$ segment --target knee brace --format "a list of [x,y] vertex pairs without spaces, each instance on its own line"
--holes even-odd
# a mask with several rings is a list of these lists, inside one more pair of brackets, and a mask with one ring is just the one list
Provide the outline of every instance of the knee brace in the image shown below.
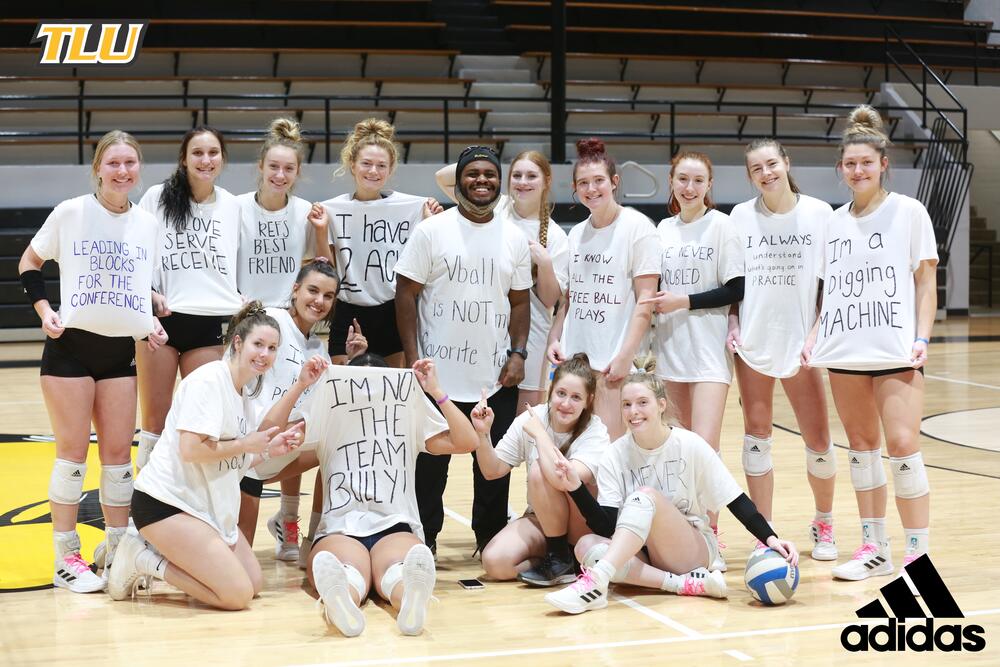
[[[588,569],[592,568],[606,553],[611,543],[603,542],[595,545],[588,550],[584,556],[581,565]],[[618,569],[611,578],[610,581],[614,583],[620,583],[624,581],[628,574],[632,558],[629,559],[624,566]]]
[[86,463],[77,463],[57,458],[54,464],[50,480],[49,493],[49,499],[54,502],[69,505],[78,504],[81,499],[87,467]]
[[929,493],[929,485],[921,452],[918,452],[904,457],[890,457],[890,468],[893,476],[895,496],[905,499],[913,499],[921,497]]
[[365,595],[366,581],[361,573],[354,566],[345,563],[343,565],[348,583],[358,594],[363,601]]
[[136,466],[139,471],[146,465],[156,443],[160,437],[160,434],[153,433],[142,430],[139,435],[136,459]]
[[[380,583],[380,587],[386,598],[390,597],[395,586],[401,582],[403,570],[403,562],[397,562],[390,566],[385,572]],[[358,571],[357,576],[359,581],[364,582]],[[358,592],[363,593],[363,586]],[[348,580],[351,581],[349,572]]]
[[881,449],[866,451],[860,451],[851,449],[849,454],[850,468],[852,483],[856,491],[870,491],[886,485],[886,477],[881,461]]
[[832,477],[836,474],[836,457],[833,443],[830,443],[825,452],[817,452],[806,447],[806,461],[807,471],[815,477],[822,479],[828,479]]
[[654,501],[645,493],[637,491],[628,497],[618,515],[616,528],[628,530],[638,536],[644,544],[648,538],[652,522],[656,509]]
[[770,472],[773,468],[771,452],[773,438],[759,438],[745,433],[742,456],[742,461],[745,474],[749,476],[763,476]]
[[132,498],[134,478],[132,472],[132,467],[130,463],[116,465],[102,465],[99,496],[101,504],[111,507],[129,507]]

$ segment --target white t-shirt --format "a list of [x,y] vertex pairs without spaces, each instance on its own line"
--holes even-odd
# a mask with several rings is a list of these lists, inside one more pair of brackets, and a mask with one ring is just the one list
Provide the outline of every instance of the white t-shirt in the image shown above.
[[706,441],[693,432],[674,427],[665,442],[654,450],[646,450],[638,446],[629,432],[612,443],[600,463],[598,473],[598,503],[603,506],[621,508],[627,498],[641,487],[648,486],[660,491],[685,517],[690,523],[703,532],[711,532],[707,512],[717,512],[734,500],[743,492],[720,458]]
[[322,517],[316,533],[317,539],[334,533],[362,537],[382,531],[398,523],[407,523],[422,541],[423,535],[416,499],[414,475],[417,455],[426,451],[426,440],[448,430],[447,422],[427,398],[411,370],[363,367],[330,366],[317,382],[306,419],[305,447],[316,447],[324,489]]
[[[718,288],[730,280],[743,275],[744,253],[734,226],[728,216],[716,210],[709,210],[704,216],[689,223],[683,222],[679,215],[661,221],[657,229],[660,242],[661,258],[660,289],[679,294],[694,294]],[[657,316],[655,349],[657,355],[656,374],[658,378],[679,382],[713,382],[730,383],[732,375],[732,355],[726,349],[729,306],[715,308],[677,311]]]
[[105,336],[143,338],[153,330],[151,288],[157,249],[157,221],[152,215],[135,205],[122,214],[112,214],[91,193],[61,202],[49,215],[31,241],[31,247],[41,259],[58,261],[60,270],[60,319],[64,327],[81,329]]
[[[610,442],[606,427],[597,415],[592,415],[586,429],[572,443],[568,444],[572,433],[556,433],[548,422],[548,403],[543,403],[533,408],[546,428],[546,432],[567,459],[580,461],[589,469],[596,479],[599,464],[607,449]],[[513,468],[525,463],[529,470],[538,458],[536,440],[524,432],[524,425],[530,416],[526,410],[516,417],[500,441],[495,448],[496,457]]]
[[605,369],[620,350],[635,306],[633,278],[659,275],[660,259],[655,228],[648,218],[634,209],[622,206],[615,220],[608,226],[598,229],[593,227],[589,217],[573,227],[569,234],[569,304],[563,331],[562,350],[567,357],[578,352],[587,352],[592,368],[599,370]]
[[312,226],[307,217],[312,205],[304,199],[292,196],[285,207],[277,211],[269,211],[260,206],[256,200],[256,192],[247,192],[236,197],[241,209],[241,227],[239,239],[237,282],[240,293],[248,299],[259,299],[267,306],[284,306],[288,304],[291,291],[303,259],[315,256],[315,235]]
[[181,430],[208,436],[215,441],[227,441],[241,438],[254,430],[246,418],[251,409],[245,395],[250,392],[245,387],[242,395],[236,391],[227,362],[218,360],[199,367],[182,380],[175,394],[162,434],[147,463],[136,478],[135,489],[204,521],[217,530],[226,544],[233,545],[238,541],[238,520],[240,504],[240,481],[254,457],[245,452],[223,460],[210,463],[193,463],[182,460],[179,447]]
[[[295,324],[287,309],[269,307],[265,311],[278,322],[281,340],[274,364],[262,377],[261,390],[255,397],[249,397],[250,411],[248,417],[252,428],[257,429],[266,414],[297,380],[303,364],[314,356],[319,355],[329,360],[326,343],[319,336],[310,335],[307,339]],[[255,479],[266,480],[279,472],[289,463],[298,457],[299,449],[285,455],[274,457],[250,470],[246,475]],[[289,417],[290,422],[302,417],[307,411],[308,402],[316,385],[314,384],[305,390],[296,403]]]
[[740,334],[743,344],[736,350],[745,362],[756,371],[772,377],[783,378],[794,376],[799,370],[801,349],[815,320],[819,277],[822,265],[823,235],[832,209],[826,202],[801,194],[796,205],[789,213],[779,214],[767,211],[760,197],[737,205],[729,215],[737,230],[745,255],[745,292],[740,308]]
[[237,198],[221,187],[215,186],[214,201],[204,204],[192,203],[185,231],[177,232],[165,219],[158,203],[164,185],[158,184],[148,189],[138,205],[157,216],[159,223],[159,264],[154,279],[154,287],[166,297],[167,306],[173,311],[191,315],[212,316],[228,316],[237,312],[243,303],[237,288],[237,266],[241,213]]
[[916,199],[890,192],[884,202],[873,213],[861,218],[851,216],[849,203],[836,210],[830,220],[826,236],[823,302],[817,341],[809,365],[850,370],[881,370],[909,366],[913,341],[916,335],[916,296],[913,275],[922,260],[938,260],[935,236],[931,220],[924,206]]
[[[546,308],[533,289],[529,293],[531,319],[527,347],[528,357],[525,363],[525,377],[519,387],[526,390],[538,390],[546,388],[548,364],[546,360],[547,341],[554,315],[553,308]],[[569,250],[567,234],[554,221],[549,220],[548,226],[547,249],[551,258],[553,270],[561,293],[565,291],[568,284],[568,267]],[[540,221],[536,219],[527,219],[519,216],[511,203],[510,198],[505,196],[497,210],[517,226],[529,240],[538,242]]]
[[526,238],[518,228],[501,216],[496,216],[488,223],[475,223],[461,215],[457,206],[425,220],[413,233],[396,266],[397,273],[423,285],[418,304],[418,344],[420,356],[435,360],[442,386],[456,402],[475,402],[481,398],[481,389],[485,387],[491,396],[499,389],[497,382],[500,371],[506,362],[510,341],[508,329],[511,309],[508,294],[512,290],[528,290],[531,286],[530,255]]
[[393,192],[382,198],[370,201],[357,200],[349,193],[322,202],[330,217],[329,235],[331,245],[335,246],[335,260],[342,280],[338,300],[361,306],[373,306],[392,301],[395,296],[395,266],[405,245],[422,219],[425,198],[398,192]]

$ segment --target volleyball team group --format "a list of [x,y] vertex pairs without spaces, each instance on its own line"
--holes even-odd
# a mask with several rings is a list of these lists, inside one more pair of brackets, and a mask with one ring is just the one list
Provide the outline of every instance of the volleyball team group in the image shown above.
[[[727,509],[758,542],[796,565],[800,553],[773,529],[772,408],[775,381],[781,380],[801,433],[815,515],[807,529],[813,560],[838,560],[832,513],[837,465],[820,369],[827,368],[834,404],[849,440],[849,467],[860,516],[862,545],[830,571],[839,580],[894,574],[886,521],[887,485],[880,436],[884,433],[896,505],[906,538],[903,565],[929,549],[929,486],[918,442],[928,345],[936,309],[936,244],[929,215],[917,200],[888,190],[888,139],[877,111],[861,105],[848,117],[836,168],[851,198],[839,210],[798,190],[785,149],[774,139],[756,140],[745,149],[747,176],[759,194],[724,215],[712,203],[712,163],[704,153],[682,152],[671,162],[669,216],[657,224],[618,201],[621,177],[600,139],[580,140],[573,170],[574,197],[590,214],[567,234],[550,217],[551,165],[533,150],[516,155],[505,175],[492,149],[472,146],[436,174],[438,185],[458,205],[445,210],[435,198],[391,191],[390,178],[398,160],[392,125],[372,118],[358,123],[343,145],[338,175],[353,179],[353,192],[313,204],[293,195],[305,152],[295,121],[276,118],[259,153],[257,190],[236,196],[215,184],[227,160],[224,136],[208,126],[185,134],[175,172],[131,203],[140,180],[141,148],[131,134],[111,131],[97,144],[91,170],[96,191],[59,203],[31,241],[18,268],[46,335],[40,382],[57,444],[49,490],[55,547],[54,585],[79,593],[105,590],[118,601],[160,580],[213,608],[243,610],[263,588],[262,570],[252,550],[264,484],[281,483],[280,509],[267,523],[277,558],[305,568],[329,622],[348,637],[364,631],[363,601],[375,594],[392,604],[402,634],[421,633],[435,583],[435,558],[451,455],[470,454],[475,486],[471,525],[486,577],[554,588],[545,600],[570,615],[604,607],[612,581],[689,596],[727,597],[726,562],[718,536]],[[89,566],[76,531],[92,424],[97,434],[105,537]],[[742,462],[747,494],[718,456],[727,392],[735,374],[744,420]],[[526,465],[528,510],[509,517],[509,472]],[[318,466],[306,535],[299,535],[301,474]],[[48,259],[59,262],[59,311],[52,309],[41,269]],[[364,433],[333,409],[345,405],[355,413],[375,415]],[[131,458],[137,403],[142,417],[135,473]],[[369,389],[394,386],[391,412]],[[314,332],[325,321],[328,343]]]

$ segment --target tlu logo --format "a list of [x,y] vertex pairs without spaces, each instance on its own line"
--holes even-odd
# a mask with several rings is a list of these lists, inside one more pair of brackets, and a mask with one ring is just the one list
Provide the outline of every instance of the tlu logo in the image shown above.
[[[963,614],[927,555],[923,555],[905,567],[906,573],[923,598],[929,614],[927,616],[902,575],[880,589],[894,616],[890,618],[881,602],[877,599],[855,611],[859,618],[886,618],[888,623],[868,626],[859,624],[848,625],[841,634],[841,645],[850,652],[873,650],[879,652],[910,650],[916,652],[939,650],[945,652],[962,651],[979,652],[985,648],[984,628],[980,625],[940,624],[935,628],[935,618],[965,618]],[[919,619],[925,622],[906,625],[906,619]]]
[[[131,64],[138,53],[148,24],[144,22],[124,23],[86,23],[70,21],[45,21],[38,24],[32,43],[42,43],[41,65],[126,65]],[[124,32],[123,46],[116,50],[120,35]],[[88,51],[88,38],[92,33],[97,35],[96,40],[90,37],[91,47]]]

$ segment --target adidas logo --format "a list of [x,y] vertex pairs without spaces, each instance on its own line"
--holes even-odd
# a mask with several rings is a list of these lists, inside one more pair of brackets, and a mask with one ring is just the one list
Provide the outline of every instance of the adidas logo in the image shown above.
[[600,593],[596,590],[592,590],[588,592],[580,595],[580,598],[586,603],[588,603],[596,598],[600,597]]
[[71,477],[81,477],[81,471],[78,469],[71,474]]
[[853,455],[850,460],[850,463],[854,464],[858,464],[860,460],[855,457]]
[[899,467],[899,472],[908,472],[912,469],[905,463],[904,463]]
[[123,476],[123,480],[127,480],[132,478],[132,475],[130,471],[126,471]]
[[[964,618],[964,615],[926,553],[904,567],[905,571],[924,600],[929,616],[925,613],[903,576],[897,577],[879,590],[892,613],[891,617],[878,598],[856,610],[858,618],[883,618],[889,620],[886,624],[873,625],[851,624],[841,632],[841,644],[847,651],[858,652],[873,650],[879,652],[911,651],[924,652],[936,649],[946,652],[963,651],[979,652],[985,648],[984,628],[980,625],[942,624],[935,627],[935,618]],[[906,619],[924,619],[923,623],[906,625]]]
[[816,460],[817,463],[824,463],[828,461],[826,459],[822,457],[818,457]]
[[757,445],[753,445],[750,450],[750,451],[759,453],[760,451]]

